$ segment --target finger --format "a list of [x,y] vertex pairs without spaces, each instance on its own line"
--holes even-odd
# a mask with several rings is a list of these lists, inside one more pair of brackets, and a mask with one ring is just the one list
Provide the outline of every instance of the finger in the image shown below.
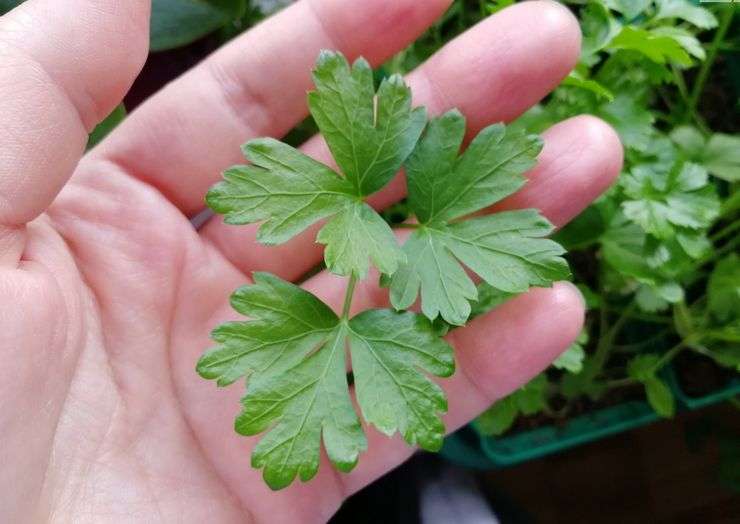
[[[512,120],[542,98],[568,74],[578,57],[580,34],[577,23],[566,9],[552,2],[527,2],[506,9],[486,20],[446,46],[407,78],[414,94],[415,103],[427,106],[431,114],[438,114],[456,106],[468,117],[468,134],[473,134],[492,122]],[[224,225],[222,217],[214,217],[202,230],[202,234],[225,254],[229,260],[243,271],[268,270],[286,279],[298,278],[322,259],[322,246],[315,244],[316,232],[320,226],[314,226],[285,245],[276,248],[263,246],[255,241],[255,235],[258,225],[236,227]],[[383,207],[403,197],[405,189],[404,177],[397,177],[390,185],[370,200],[377,207]],[[304,146],[304,152],[325,162],[330,162],[330,157],[322,140],[314,139]],[[537,38],[531,38],[531,26],[538,27]],[[546,54],[548,61],[541,60]]]
[[84,150],[88,132],[111,111],[124,95],[145,60],[147,49],[149,1],[123,2],[113,0],[30,0],[0,19],[0,129],[4,130],[0,150],[0,224],[21,225],[35,218],[46,209],[70,176]]
[[118,164],[127,172],[155,186],[185,213],[191,215],[203,209],[205,192],[228,165],[243,162],[239,146],[247,140],[262,136],[283,136],[307,115],[306,93],[311,87],[310,71],[321,48],[338,49],[351,59],[361,54],[374,64],[380,63],[412,41],[444,11],[451,0],[368,0],[361,2],[347,2],[343,0],[302,0],[251,30],[207,59],[200,65],[161,91],[133,113],[119,129],[94,153],[94,157],[110,160]]

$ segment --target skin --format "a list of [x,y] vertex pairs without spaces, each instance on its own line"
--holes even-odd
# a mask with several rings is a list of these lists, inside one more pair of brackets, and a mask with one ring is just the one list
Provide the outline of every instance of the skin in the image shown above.
[[[217,216],[196,232],[188,219],[203,208],[203,195],[225,167],[240,162],[239,144],[258,136],[280,136],[306,116],[305,91],[311,88],[309,70],[321,48],[339,49],[351,59],[361,54],[377,65],[408,44],[446,10],[449,0],[368,0],[351,4],[343,0],[303,0],[234,41],[145,103],[99,147],[83,157],[87,133],[119,103],[146,59],[150,2],[143,0],[31,0],[0,19],[0,304],[0,522],[322,522],[331,516],[346,497],[401,463],[412,451],[398,437],[389,439],[368,427],[369,448],[352,474],[337,474],[325,458],[316,477],[308,485],[297,482],[281,492],[271,492],[248,462],[255,440],[235,435],[232,427],[243,385],[220,390],[194,373],[196,359],[210,345],[209,332],[217,323],[236,317],[226,304],[230,292],[249,281],[250,271],[267,270],[294,279],[322,258],[313,230],[276,249],[255,244],[254,227],[228,228]],[[577,61],[580,39],[577,22],[564,8],[549,2],[529,2],[503,10],[456,39],[408,77],[416,101],[437,114],[456,105],[468,118],[470,135],[492,122],[514,119],[556,86]],[[459,360],[456,376],[440,381],[449,398],[448,430],[455,429],[542,370],[575,339],[583,320],[583,302],[571,285],[557,284],[551,289],[534,289],[449,335]],[[582,115],[548,129],[539,165],[527,174],[530,184],[498,208],[535,207],[561,226],[607,188],[621,168],[621,146],[614,132],[600,120]],[[339,309],[346,280],[320,273],[304,285]],[[372,276],[357,290],[353,309],[388,305]],[[372,202],[380,208],[402,197],[403,180],[399,177]],[[303,147],[311,156],[328,161],[326,147],[316,138]]]

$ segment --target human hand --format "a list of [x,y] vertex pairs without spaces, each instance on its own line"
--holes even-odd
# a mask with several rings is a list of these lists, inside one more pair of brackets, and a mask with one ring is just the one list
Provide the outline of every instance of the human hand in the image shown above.
[[[238,146],[252,137],[283,135],[305,116],[311,69],[320,48],[340,49],[350,60],[361,54],[377,65],[412,41],[445,10],[450,0],[375,0],[350,4],[341,0],[303,0],[231,43],[145,103],[101,145],[80,160],[90,130],[119,102],[146,59],[149,2],[145,0],[31,0],[0,20],[0,129],[4,130],[0,151],[0,346],[0,522],[44,521],[81,522],[309,522],[327,520],[344,498],[402,462],[412,452],[403,441],[368,430],[369,449],[352,474],[337,473],[325,458],[313,481],[272,493],[248,462],[255,439],[241,437],[231,430],[242,387],[218,390],[195,374],[195,362],[210,343],[209,331],[232,316],[227,297],[256,270],[268,270],[286,279],[295,279],[322,259],[314,228],[278,249],[256,244],[254,227],[229,228],[216,216],[196,232],[188,219],[202,209],[205,192],[225,167],[242,161]],[[577,21],[563,8],[550,2],[530,2],[501,11],[454,41],[408,77],[417,104],[425,104],[434,115],[456,106],[467,116],[470,135],[492,122],[513,120],[558,84],[577,60],[580,42]],[[524,294],[448,336],[459,362],[456,375],[441,382],[449,399],[448,430],[455,429],[545,368],[578,335],[584,307],[572,287],[561,285]],[[593,117],[575,117],[544,132],[545,146],[525,188],[496,208],[538,208],[556,225],[565,224],[610,184],[621,166],[621,147],[613,130]],[[304,284],[329,304],[340,305],[344,291],[342,280],[323,272]],[[358,290],[353,304],[358,310],[385,305],[388,297],[369,278]],[[378,195],[373,204],[380,208],[400,199],[403,185],[398,179]],[[303,149],[326,162],[330,158],[321,141],[311,140]]]

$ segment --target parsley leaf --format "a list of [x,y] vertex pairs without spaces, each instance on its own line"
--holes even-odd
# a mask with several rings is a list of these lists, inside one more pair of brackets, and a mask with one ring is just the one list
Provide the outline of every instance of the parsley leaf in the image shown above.
[[247,143],[242,147],[245,157],[254,165],[233,167],[222,173],[226,182],[215,185],[207,194],[207,203],[214,211],[225,214],[225,221],[230,224],[247,224],[267,220],[259,229],[257,239],[262,243],[270,245],[282,244],[315,222],[340,210],[352,202],[354,197],[351,185],[328,167],[286,144],[270,138],[260,138]]
[[695,6],[684,0],[655,0],[657,11],[655,16],[655,20],[668,19],[678,19],[683,20],[703,29],[709,29],[717,26],[718,22],[716,18],[711,11],[705,8]]
[[364,278],[368,271],[368,258],[382,273],[392,274],[405,257],[390,229],[373,209],[363,203],[363,198],[383,188],[396,173],[412,150],[424,127],[426,115],[425,108],[410,109],[411,93],[399,75],[392,76],[381,83],[375,104],[372,71],[366,61],[359,58],[351,68],[342,54],[323,51],[313,75],[317,90],[308,94],[309,108],[344,177],[328,166],[314,160],[291,146],[270,138],[252,140],[243,146],[244,156],[252,165],[232,167],[223,173],[225,182],[216,185],[208,192],[207,203],[214,211],[224,214],[228,224],[246,224],[264,221],[257,234],[257,241],[270,245],[282,244],[319,220],[334,216],[318,234],[318,241],[326,244],[325,260],[330,272]]
[[237,312],[254,320],[223,323],[213,331],[212,338],[223,345],[211,349],[200,358],[197,367],[198,374],[208,379],[217,379],[218,386],[225,386],[248,374],[252,379],[281,373],[299,363],[320,343],[328,338],[338,325],[339,319],[330,308],[313,295],[296,286],[268,273],[254,273],[254,284],[245,286],[236,291],[231,298],[231,305]]
[[460,264],[464,264],[495,288],[508,293],[524,292],[532,285],[549,286],[554,280],[568,275],[567,263],[559,256],[564,252],[554,241],[541,238],[551,232],[552,226],[534,210],[512,211],[451,222],[456,219],[485,208],[518,190],[526,182],[520,173],[532,167],[542,144],[539,138],[518,134],[508,135],[503,124],[487,127],[475,138],[462,156],[457,156],[465,133],[465,118],[454,110],[431,120],[425,134],[407,161],[406,170],[410,204],[422,224],[403,245],[408,260],[401,265],[391,280],[391,301],[396,309],[406,309],[414,303],[421,287],[422,311],[432,320],[439,315],[450,324],[462,325],[471,313],[470,301],[478,298],[475,286]]
[[270,488],[279,489],[291,484],[297,473],[303,482],[311,479],[318,470],[320,458],[320,441],[322,437],[327,454],[334,465],[341,471],[350,471],[357,463],[359,451],[366,449],[367,441],[358,416],[354,409],[347,384],[344,327],[340,327],[326,343],[288,372],[258,382],[250,388],[242,401],[243,410],[236,419],[236,430],[243,435],[255,435],[271,428],[253,451],[252,467],[264,467],[263,475]]
[[733,253],[719,261],[709,277],[707,288],[708,306],[709,311],[719,322],[727,322],[733,319],[740,320],[740,256]]
[[214,330],[212,336],[221,345],[210,350],[200,359],[196,370],[205,378],[216,379],[219,386],[226,386],[247,375],[250,385],[242,400],[243,410],[236,418],[236,430],[245,436],[268,432],[253,451],[252,466],[262,467],[265,480],[272,489],[284,488],[298,475],[304,482],[314,476],[318,467],[322,440],[330,460],[341,471],[350,471],[356,464],[359,452],[367,448],[367,440],[350,395],[347,377],[347,346],[349,342],[357,401],[366,421],[389,436],[398,430],[409,444],[432,450],[441,448],[445,428],[438,415],[447,411],[447,400],[442,390],[420,370],[443,378],[454,373],[454,357],[451,347],[441,339],[439,330],[423,316],[408,312],[399,314],[391,310],[368,310],[344,322],[325,304],[308,292],[269,273],[255,273],[253,284],[242,287],[232,297],[233,309],[253,320],[225,323]]
[[638,166],[622,179],[623,188],[628,198],[622,204],[625,215],[639,224],[649,233],[659,238],[668,238],[676,234],[676,228],[700,229],[708,227],[719,214],[719,201],[714,187],[708,183],[708,174],[700,165],[686,162],[683,166],[677,166],[668,173],[658,171],[649,167]]
[[691,60],[689,56],[677,40],[664,34],[658,34],[642,29],[637,29],[626,25],[622,30],[609,44],[608,48],[630,50],[641,53],[654,62],[660,64],[664,64],[668,61],[672,61],[686,65],[691,65]]
[[409,199],[420,223],[451,220],[480,210],[517,191],[527,180],[520,174],[536,164],[536,155],[540,152],[543,142],[539,137],[521,134],[507,135],[504,124],[496,124],[483,129],[473,140],[462,157],[458,158],[458,153],[465,134],[465,118],[455,109],[430,121],[425,135],[409,157],[406,165]]
[[421,368],[438,377],[448,377],[454,373],[454,357],[451,347],[440,338],[431,323],[421,316],[410,312],[398,313],[389,310],[377,309],[363,312],[352,319],[349,324],[349,336],[357,399],[365,419],[389,436],[398,430],[410,445],[419,444],[422,448],[434,451],[441,449],[444,433],[444,425],[436,414],[447,412],[447,401],[442,389],[416,368]]
[[589,335],[587,330],[583,329],[579,334],[576,340],[562,353],[553,361],[552,365],[557,369],[562,369],[574,374],[580,373],[583,369],[583,362],[585,358],[585,354],[584,345],[588,343],[589,339]]
[[369,64],[360,57],[351,68],[342,54],[324,51],[320,54],[317,67],[312,74],[318,91],[308,94],[309,108],[338,165],[347,179],[355,188],[358,195],[369,195],[384,187],[396,173],[413,148],[425,125],[426,113],[424,108],[410,109],[411,93],[400,76],[394,75],[384,80],[378,89],[377,110],[374,109],[374,92],[372,70]]
[[686,159],[702,165],[710,174],[730,182],[740,181],[740,137],[719,133],[712,134],[707,141],[696,128],[689,126],[682,126],[674,129],[670,135],[671,140],[679,146]]
[[356,202],[346,207],[321,229],[317,237],[317,241],[327,245],[325,252],[325,259],[328,266],[333,268],[332,272],[339,275],[349,275],[353,273],[363,280],[368,273],[368,257],[381,273],[391,275],[398,269],[398,262],[406,259],[404,252],[398,245],[395,236],[387,223],[366,203]]
[[642,383],[645,388],[646,394],[648,401],[655,411],[662,416],[667,417],[672,417],[675,411],[675,404],[674,399],[669,387],[662,380],[655,375],[661,363],[661,359],[659,355],[655,354],[644,354],[642,355],[637,355],[628,362],[627,371],[628,376]]
[[488,409],[476,418],[475,423],[480,432],[485,435],[501,435],[511,427],[519,414],[532,415],[541,411],[547,404],[547,394],[548,382],[547,377],[544,373],[537,376],[519,389],[507,396],[498,400]]

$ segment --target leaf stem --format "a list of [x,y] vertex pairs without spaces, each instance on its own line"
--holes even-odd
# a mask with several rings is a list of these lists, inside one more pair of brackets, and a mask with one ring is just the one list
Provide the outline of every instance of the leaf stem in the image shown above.
[[686,343],[683,340],[664,353],[661,357],[656,363],[653,369],[655,373],[667,364],[682,350],[686,347]]
[[696,261],[694,265],[691,268],[689,272],[695,271],[707,264],[714,261],[719,258],[723,257],[724,255],[733,251],[737,248],[740,243],[740,237],[735,237],[725,245],[711,252],[706,256]]
[[353,295],[358,278],[353,272],[350,276],[347,287],[344,303],[341,319],[345,320],[349,320],[349,313]]
[[630,377],[622,377],[624,378],[610,380],[606,382],[606,387],[610,389],[638,384],[636,380]]
[[735,230],[740,229],[740,219],[731,223],[710,237],[710,240],[713,244],[722,239],[735,231]]
[[626,321],[630,318],[633,311],[637,305],[634,298],[627,307],[623,311],[614,324],[607,329],[606,327],[607,321],[606,309],[602,307],[601,322],[601,334],[599,338],[594,356],[594,360],[596,363],[593,376],[597,376],[602,370],[608,358],[612,344]]
[[421,225],[417,223],[402,223],[400,224],[395,224],[392,226],[393,228],[404,229],[410,229],[414,230],[422,228],[421,227]]
[[693,87],[684,115],[684,122],[687,122],[696,111],[700,97],[713,65],[720,46],[730,26],[734,12],[734,6],[730,5],[725,9],[718,28],[708,50],[707,56],[700,69]]

